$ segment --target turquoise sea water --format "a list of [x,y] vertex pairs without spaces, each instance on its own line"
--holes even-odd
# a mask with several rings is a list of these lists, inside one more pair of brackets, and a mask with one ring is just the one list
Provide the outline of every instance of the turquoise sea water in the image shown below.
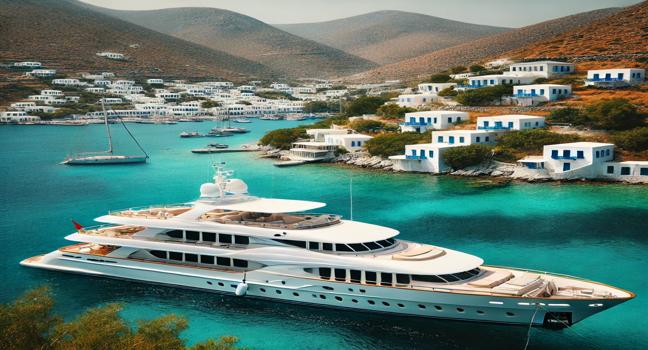
[[[183,335],[191,342],[226,334],[240,336],[242,344],[258,349],[408,349],[524,348],[527,328],[511,327],[377,315],[290,305],[149,285],[85,277],[19,267],[20,259],[48,252],[68,243],[62,238],[73,231],[70,218],[91,226],[93,218],[104,214],[109,210],[150,204],[182,202],[197,198],[199,185],[211,179],[213,161],[225,161],[256,195],[328,202],[327,212],[349,215],[349,179],[353,177],[354,219],[399,228],[402,238],[436,244],[481,256],[490,264],[532,268],[580,276],[631,290],[639,295],[634,300],[590,318],[563,332],[533,329],[529,349],[590,348],[640,349],[648,343],[648,274],[648,186],[573,184],[514,184],[502,187],[475,186],[475,180],[423,175],[382,173],[329,165],[313,165],[281,169],[273,167],[271,160],[258,160],[255,154],[193,155],[188,150],[213,142],[225,142],[234,146],[258,139],[267,129],[294,126],[298,122],[254,120],[251,133],[223,139],[179,139],[180,131],[208,131],[212,123],[183,123],[175,125],[130,125],[153,159],[146,165],[87,167],[70,167],[56,164],[68,153],[101,149],[105,143],[102,126],[70,127],[0,126],[0,266],[3,278],[0,302],[7,302],[28,288],[46,283],[53,287],[60,312],[70,318],[86,308],[109,302],[124,303],[124,315],[130,319],[149,318],[172,312],[188,317],[191,326]],[[119,150],[135,150],[118,127],[114,127]]]

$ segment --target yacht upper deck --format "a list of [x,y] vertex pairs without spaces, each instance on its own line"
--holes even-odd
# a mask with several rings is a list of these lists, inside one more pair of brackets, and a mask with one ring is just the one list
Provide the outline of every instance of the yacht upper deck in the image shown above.
[[206,213],[201,216],[200,220],[220,223],[225,224],[232,224],[268,228],[295,230],[317,228],[336,224],[340,223],[341,216],[329,214],[293,214],[263,213],[240,211],[229,211],[217,209]]

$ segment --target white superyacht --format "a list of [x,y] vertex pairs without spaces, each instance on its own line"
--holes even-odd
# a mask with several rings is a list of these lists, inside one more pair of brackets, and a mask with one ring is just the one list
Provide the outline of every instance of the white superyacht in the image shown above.
[[262,198],[249,195],[244,181],[230,178],[232,173],[217,165],[214,182],[201,185],[199,199],[190,203],[114,211],[95,220],[108,225],[94,228],[80,228],[65,238],[79,243],[61,248],[50,253],[26,259],[20,263],[25,266],[90,275],[197,289],[240,296],[361,311],[458,320],[564,328],[635,297],[633,293],[607,285],[578,278],[550,273],[485,265],[481,258],[446,248],[397,239],[398,231],[385,227],[342,219],[339,215],[304,213],[322,207],[324,203],[294,200]]

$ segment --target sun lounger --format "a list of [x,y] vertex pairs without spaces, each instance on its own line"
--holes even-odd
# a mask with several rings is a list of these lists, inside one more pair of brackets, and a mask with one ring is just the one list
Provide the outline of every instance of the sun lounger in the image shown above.
[[475,287],[488,288],[492,288],[500,285],[510,280],[514,277],[512,273],[507,271],[489,271],[485,276],[469,283],[468,284]]

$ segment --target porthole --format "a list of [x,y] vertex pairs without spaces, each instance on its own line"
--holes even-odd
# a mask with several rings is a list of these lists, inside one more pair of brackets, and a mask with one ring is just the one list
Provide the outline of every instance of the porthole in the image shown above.
[[334,290],[334,288],[329,286],[323,286],[322,288],[328,290],[332,290],[330,291]]
[[403,304],[399,303],[396,305],[401,308],[404,308],[405,306]]
[[212,282],[209,281],[205,282],[209,285],[212,285]]
[[260,288],[260,291],[265,293],[266,291],[266,289],[264,288]]
[[457,311],[461,313],[463,313],[465,310],[462,308],[456,308]]
[[316,294],[312,294],[313,299],[314,298],[317,298],[317,295]]
[[354,303],[358,303],[358,300],[354,299],[350,300]]
[[220,282],[218,282],[218,285],[222,287],[224,286],[224,283]]
[[437,305],[433,306],[436,308],[434,309],[441,311],[442,309],[442,307]]
[[515,315],[514,313],[510,312],[506,312],[506,316],[509,317],[514,317]]
[[374,305],[376,303],[372,300],[368,300],[367,302],[371,305]]
[[280,290],[275,290],[276,294],[282,294],[282,291]]
[[352,288],[348,288],[349,293],[350,292],[353,292],[353,289]]
[[478,313],[476,314],[483,314],[481,315],[485,314],[484,311],[479,310],[475,311]]
[[337,296],[334,298],[338,301],[342,301],[343,299],[341,297]]
[[426,306],[422,304],[418,304],[418,307],[421,309],[426,309]]
[[285,281],[281,281],[281,284],[284,285],[287,283]]
[[320,299],[326,299],[326,296],[322,294],[319,295]]
[[293,295],[297,297],[299,296],[299,293],[295,292],[293,292]]
[[366,293],[366,290],[364,289],[360,289],[358,290],[362,293]]
[[383,301],[382,304],[385,306],[389,306],[391,305],[387,302]]

